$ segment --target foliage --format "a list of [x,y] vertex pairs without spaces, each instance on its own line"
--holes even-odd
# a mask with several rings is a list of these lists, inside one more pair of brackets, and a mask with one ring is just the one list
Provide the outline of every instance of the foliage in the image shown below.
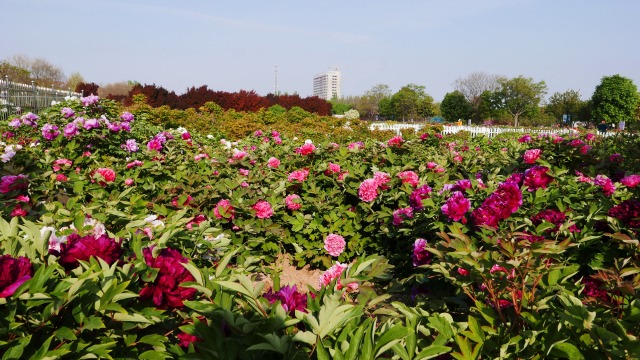
[[449,121],[456,121],[459,119],[465,120],[470,118],[472,114],[473,110],[471,105],[462,93],[458,91],[453,91],[455,92],[445,94],[445,96],[440,106],[441,113],[444,118]]
[[[501,358],[638,358],[640,354],[640,267],[637,232],[640,209],[640,141],[637,136],[599,137],[589,132],[565,136],[509,133],[493,138],[441,135],[439,127],[428,128],[424,134],[369,133],[364,123],[305,115],[295,124],[274,115],[290,116],[279,107],[256,113],[222,110],[212,102],[197,111],[150,107],[140,99],[125,112],[116,102],[91,97],[59,103],[35,117],[30,114],[1,125],[3,135],[0,183],[0,350],[4,358],[90,358],[356,359]],[[294,289],[274,260],[287,253],[297,265],[324,271],[320,277]],[[262,122],[268,110],[277,118],[270,126]],[[239,137],[232,141],[223,139],[228,133]],[[327,238],[344,240],[329,246]],[[193,125],[216,134],[193,130]]]
[[591,99],[592,103],[592,118],[595,123],[604,120],[608,123],[615,123],[621,121],[628,121],[635,120],[636,112],[640,99],[637,87],[632,80],[619,75],[607,76],[602,78],[600,84],[597,86]]
[[493,107],[504,110],[510,114],[513,118],[513,126],[517,127],[519,118],[522,115],[532,114],[538,110],[538,106],[547,90],[545,82],[543,81],[535,83],[532,78],[526,78],[521,76],[511,79],[503,78],[497,79],[500,87],[497,91],[493,93],[492,102]]

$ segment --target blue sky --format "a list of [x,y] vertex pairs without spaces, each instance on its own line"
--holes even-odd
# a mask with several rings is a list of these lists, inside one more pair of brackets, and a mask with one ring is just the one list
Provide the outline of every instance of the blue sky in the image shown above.
[[191,86],[208,85],[211,89],[224,91],[253,90],[263,95],[274,91],[274,66],[278,65],[279,91],[311,96],[313,75],[325,71],[331,66],[338,66],[343,76],[343,95],[360,95],[377,84],[388,84],[394,92],[408,83],[423,85],[436,101],[441,101],[456,79],[477,71],[512,77],[523,75],[548,84],[549,95],[569,89],[579,90],[583,98],[590,98],[602,76],[621,74],[640,86],[640,0],[414,0],[290,1],[105,0],[2,0],[2,34],[0,38],[0,60],[17,54],[44,58],[63,69],[67,75],[79,71],[86,80],[101,84],[130,80],[160,85],[179,94]]

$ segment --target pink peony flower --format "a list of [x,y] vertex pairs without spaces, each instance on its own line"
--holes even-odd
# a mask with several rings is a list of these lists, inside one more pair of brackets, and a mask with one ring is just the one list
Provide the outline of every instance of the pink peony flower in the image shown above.
[[325,172],[326,175],[337,174],[335,173],[340,173],[341,169],[340,165],[329,162],[327,169]]
[[256,217],[260,218],[261,219],[270,218],[273,214],[273,210],[269,202],[268,202],[264,200],[259,201],[251,207],[256,213]]
[[123,252],[120,243],[109,237],[105,234],[96,237],[92,234],[82,237],[76,233],[70,235],[66,238],[66,242],[60,243],[60,251],[50,250],[49,252],[59,257],[58,261],[67,271],[75,268],[79,265],[79,261],[87,261],[92,257],[97,257],[102,259],[110,265],[119,260]]
[[393,225],[398,226],[402,223],[404,219],[412,219],[413,217],[413,210],[411,207],[396,209],[393,213],[393,222],[392,220]]
[[406,183],[410,184],[411,186],[415,187],[418,185],[419,181],[418,175],[415,172],[411,171],[402,171],[404,172],[400,172],[397,176],[401,179],[403,184]]
[[464,197],[463,193],[459,191],[455,191],[442,207],[441,206],[441,211],[446,215],[453,221],[459,221],[463,218],[465,214],[470,208],[470,201]]
[[378,185],[375,179],[366,179],[360,184],[358,192],[359,197],[362,201],[367,202],[371,202],[376,199],[378,193],[377,188],[378,190]]
[[0,193],[6,194],[12,191],[26,189],[29,185],[27,176],[23,174],[17,175],[9,175],[3,176],[0,180]]
[[24,209],[23,209],[21,204],[16,204],[10,214],[11,217],[23,217],[28,215],[28,212]]
[[75,115],[75,111],[72,109],[68,107],[65,107],[61,109],[61,115],[65,118],[69,118],[74,116]]
[[294,171],[289,174],[288,179],[289,182],[294,182],[292,181],[296,180],[300,182],[304,182],[307,178],[309,171],[308,169],[301,169],[303,170],[298,170]]
[[162,149],[162,143],[157,139],[151,139],[147,144],[147,146],[148,150],[153,151],[160,152]]
[[526,134],[517,140],[521,143],[528,143],[533,141],[532,137],[528,134]]
[[299,210],[302,206],[301,200],[299,196],[295,194],[289,194],[285,199],[285,203],[288,209],[291,210]]
[[134,167],[138,167],[143,165],[143,162],[139,160],[134,160],[134,161],[127,164],[126,167],[128,169],[130,169]]
[[132,186],[134,183],[134,179],[130,178],[126,178],[128,179],[125,179],[124,184],[127,186]]
[[33,276],[33,268],[29,259],[25,257],[19,257],[15,258],[9,255],[0,255],[0,298],[7,298],[14,294],[18,287],[28,280]]
[[432,190],[428,185],[423,185],[423,186],[414,190],[411,194],[409,198],[411,207],[413,210],[418,211],[423,209],[422,200],[429,198]]
[[462,276],[469,276],[469,271],[463,268],[458,267],[457,270],[458,274]]
[[54,125],[49,124],[45,124],[42,128],[42,136],[47,140],[51,141],[55,139],[59,134],[60,136],[60,131],[58,131],[58,127]]
[[239,169],[238,171],[240,175],[245,176],[245,177],[249,175],[249,170],[247,169]]
[[524,152],[523,159],[526,164],[533,164],[535,163],[537,159],[539,159],[542,152],[542,150],[540,149],[531,149]]
[[267,162],[267,166],[270,168],[278,168],[280,164],[280,160],[274,157],[270,157]]
[[88,106],[97,104],[99,101],[99,97],[95,95],[92,94],[86,97],[82,97],[80,98],[82,105],[86,107]]
[[230,221],[235,218],[235,210],[231,204],[230,200],[224,199],[219,201],[216,205],[214,209],[214,216],[218,219],[226,219]]
[[335,234],[328,234],[324,241],[324,249],[332,256],[337,257],[345,250],[346,243],[343,237],[339,235]]
[[99,184],[103,185],[104,187],[105,183],[110,183],[115,181],[116,175],[115,171],[109,168],[99,168],[95,170],[95,173],[99,174],[101,179],[101,181],[99,181]]
[[605,196],[612,196],[616,189],[611,179],[603,175],[597,175],[594,179],[593,181],[594,185],[599,186],[602,190]]
[[120,117],[123,121],[128,122],[130,122],[134,120],[134,115],[129,112],[126,112],[126,111],[122,113]]
[[347,267],[347,265],[338,262],[335,264],[321,275],[319,279],[319,285],[322,287],[329,285],[333,280],[338,279],[338,283],[342,273]]
[[374,175],[373,179],[375,180],[377,186],[383,188],[381,189],[385,189],[388,187],[384,186],[391,180],[391,176],[387,173],[383,172],[375,172]]
[[300,147],[295,149],[295,153],[305,156],[307,156],[312,155],[316,148],[313,144],[313,143],[308,142],[304,142],[306,143]]
[[56,175],[56,181],[60,182],[64,182],[68,181],[68,177],[65,174],[59,173],[57,174]]
[[135,139],[129,139],[124,142],[126,143],[121,145],[121,148],[129,152],[137,152],[139,149]]
[[297,291],[296,285],[291,286],[287,285],[280,288],[280,290],[274,293],[270,290],[266,293],[263,296],[272,304],[279,301],[286,312],[293,316],[295,315],[295,311],[307,312],[306,305],[307,307],[307,295]]
[[591,141],[596,138],[595,134],[591,133],[589,133],[585,136],[585,140],[590,141]]

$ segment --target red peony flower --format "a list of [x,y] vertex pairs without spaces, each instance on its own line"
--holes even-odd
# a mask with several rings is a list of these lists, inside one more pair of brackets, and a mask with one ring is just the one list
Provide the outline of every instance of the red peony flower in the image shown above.
[[29,259],[25,257],[14,258],[9,255],[2,255],[0,258],[0,298],[6,298],[14,294],[17,288],[32,277],[33,273],[32,265]]
[[451,196],[441,208],[441,211],[446,215],[453,221],[459,221],[463,218],[465,214],[470,208],[470,201],[464,197],[463,193],[459,191],[454,191]]
[[104,234],[97,237],[93,235],[89,235],[82,237],[76,233],[68,236],[66,242],[60,243],[60,251],[50,250],[49,252],[59,257],[58,261],[65,269],[69,270],[73,269],[79,265],[79,260],[88,261],[92,256],[97,257],[102,259],[110,265],[119,260],[123,252],[120,244],[113,239]]
[[542,166],[535,166],[525,171],[524,185],[528,187],[528,191],[532,192],[540,188],[546,188],[553,180],[553,178],[547,174],[549,168]]
[[183,301],[192,299],[196,293],[195,289],[180,286],[182,283],[196,280],[182,264],[188,262],[187,258],[181,255],[179,251],[168,248],[162,250],[155,259],[152,256],[152,251],[149,247],[142,250],[147,266],[158,269],[157,277],[153,283],[147,283],[145,287],[140,291],[140,298],[144,300],[151,299],[156,306],[161,309],[174,308],[179,308],[184,306]]

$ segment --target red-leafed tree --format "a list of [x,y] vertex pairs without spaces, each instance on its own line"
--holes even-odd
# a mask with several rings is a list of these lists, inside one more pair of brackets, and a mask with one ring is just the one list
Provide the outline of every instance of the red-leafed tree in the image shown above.
[[87,96],[92,95],[90,94],[97,95],[98,93],[99,85],[98,85],[94,83],[89,83],[81,82],[79,83],[78,83],[74,91],[77,92],[81,93],[85,96]]

